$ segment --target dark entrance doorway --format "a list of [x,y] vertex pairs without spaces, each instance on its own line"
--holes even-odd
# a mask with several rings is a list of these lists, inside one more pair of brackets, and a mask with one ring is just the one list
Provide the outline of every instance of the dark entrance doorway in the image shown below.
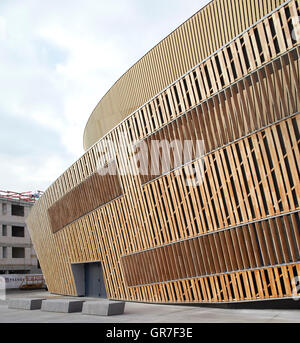
[[75,263],[71,265],[74,277],[74,279],[77,291],[77,296],[96,297],[103,298],[107,298],[104,279],[103,274],[103,270],[101,262],[93,262],[89,263]]
[[102,267],[101,263],[87,263],[83,266],[85,267],[84,271],[85,277],[85,296],[90,297],[94,297],[107,298],[106,293],[103,275]]

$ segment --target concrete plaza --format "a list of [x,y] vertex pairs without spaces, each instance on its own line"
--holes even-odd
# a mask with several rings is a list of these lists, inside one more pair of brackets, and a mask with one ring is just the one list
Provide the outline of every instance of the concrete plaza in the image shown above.
[[17,290],[8,292],[5,301],[0,301],[0,323],[300,323],[300,309],[228,309],[204,307],[200,306],[156,305],[126,302],[124,314],[119,316],[103,317],[78,313],[67,314],[61,313],[43,312],[39,310],[32,311],[8,309],[8,298],[20,298],[28,297],[35,298],[63,298],[45,291],[21,291]]

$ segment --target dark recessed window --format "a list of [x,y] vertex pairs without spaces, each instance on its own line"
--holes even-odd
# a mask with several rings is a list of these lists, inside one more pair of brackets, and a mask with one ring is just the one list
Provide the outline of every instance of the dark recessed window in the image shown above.
[[2,215],[6,215],[7,213],[7,204],[6,203],[2,203]]
[[12,250],[12,258],[25,258],[25,248],[13,247]]
[[11,215],[12,214],[14,216],[19,216],[24,217],[24,206],[16,205],[12,205]]
[[7,258],[7,247],[3,247],[2,250],[2,257],[3,259]]
[[2,225],[2,236],[7,236],[7,225]]
[[12,226],[12,237],[25,237],[25,228],[21,226]]

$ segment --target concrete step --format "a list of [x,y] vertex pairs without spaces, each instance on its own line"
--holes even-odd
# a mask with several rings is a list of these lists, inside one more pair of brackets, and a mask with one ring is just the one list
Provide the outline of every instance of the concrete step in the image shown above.
[[8,308],[11,309],[34,310],[40,310],[43,302],[44,298],[10,298],[8,302]]
[[81,312],[82,310],[83,305],[84,301],[80,300],[64,299],[47,299],[49,300],[44,300],[42,304],[41,310],[47,312],[70,313]]
[[125,302],[111,301],[86,301],[83,305],[82,314],[89,315],[105,316],[122,315],[124,312],[125,306]]

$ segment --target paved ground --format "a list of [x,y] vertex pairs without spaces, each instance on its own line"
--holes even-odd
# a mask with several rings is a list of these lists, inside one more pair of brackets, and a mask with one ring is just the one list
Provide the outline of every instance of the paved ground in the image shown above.
[[8,309],[7,300],[13,297],[19,298],[28,297],[44,297],[48,298],[58,297],[45,291],[14,291],[7,294],[6,301],[0,301],[0,323],[300,323],[300,309],[292,310],[282,310],[274,309],[270,310],[222,309],[202,307],[187,306],[175,306],[155,305],[132,303],[126,303],[124,314],[120,316],[104,317],[85,315],[79,313],[71,314],[65,314],[36,311],[27,311]]

